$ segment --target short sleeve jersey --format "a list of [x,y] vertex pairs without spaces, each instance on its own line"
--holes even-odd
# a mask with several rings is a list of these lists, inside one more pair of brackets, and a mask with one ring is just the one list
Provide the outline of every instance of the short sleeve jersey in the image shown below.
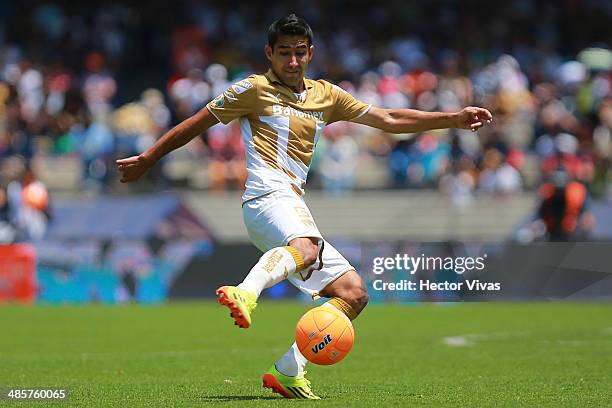
[[238,118],[246,150],[248,175],[243,196],[243,201],[249,200],[279,189],[290,188],[302,195],[315,147],[325,125],[343,120],[351,121],[363,115],[370,109],[370,105],[361,102],[339,87],[326,81],[305,79],[305,97],[296,94],[279,80],[270,69],[265,75],[253,75],[232,85],[223,93],[208,103],[207,108],[224,125]]

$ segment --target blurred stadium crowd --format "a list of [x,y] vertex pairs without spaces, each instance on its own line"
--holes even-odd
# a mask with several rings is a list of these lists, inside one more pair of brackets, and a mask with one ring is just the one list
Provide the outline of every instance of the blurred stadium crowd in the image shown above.
[[[537,189],[541,199],[533,220],[528,220],[515,239],[526,243],[546,233],[555,241],[571,240],[577,231],[589,232],[596,220],[588,213],[587,198],[610,196],[610,160],[612,153],[612,60],[610,27],[612,3],[605,0],[517,0],[506,3],[446,0],[435,1],[336,2],[299,0],[295,5],[281,2],[217,2],[192,0],[135,2],[127,0],[82,2],[33,0],[0,2],[0,243],[36,241],[39,300],[50,302],[127,301],[157,302],[167,297],[172,282],[199,249],[201,242],[169,242],[153,246],[145,239],[130,241],[85,239],[81,237],[40,241],[52,216],[47,184],[88,194],[181,186],[212,190],[242,189],[245,177],[245,152],[237,124],[216,127],[166,158],[138,185],[119,186],[113,160],[142,152],[171,127],[191,115],[237,80],[268,68],[263,52],[268,24],[292,11],[308,20],[315,32],[315,56],[308,76],[332,80],[363,101],[383,107],[454,111],[472,103],[492,110],[495,122],[476,133],[454,130],[395,136],[354,124],[338,123],[326,127],[313,160],[310,186],[338,195],[353,189],[438,189],[458,207],[469,205],[476,193],[510,196]],[[48,163],[78,163],[78,183],[55,181],[66,173]],[[342,249],[358,261],[359,243]]]
[[[493,7],[477,2],[387,2],[376,5],[356,3],[301,2],[291,11],[284,2],[266,4],[186,1],[173,3],[172,8],[157,0],[145,7],[131,2],[32,2],[32,7],[23,8],[16,2],[2,2],[0,15],[0,186],[5,193],[10,182],[24,183],[25,174],[35,175],[39,161],[64,155],[81,161],[83,188],[94,191],[117,189],[113,159],[141,152],[170,127],[194,113],[227,87],[231,81],[267,69],[262,50],[268,23],[293,10],[308,20],[314,29],[316,51],[309,76],[333,80],[363,101],[380,106],[452,111],[471,104],[483,105],[494,113],[494,123],[477,134],[453,130],[399,138],[351,124],[338,124],[328,127],[313,162],[312,183],[336,194],[359,186],[360,172],[379,171],[384,174],[372,188],[442,188],[459,204],[469,201],[475,190],[505,195],[534,187],[560,169],[572,179],[585,183],[592,194],[604,196],[610,168],[612,116],[612,58],[609,29],[612,7],[609,1],[520,0]],[[190,187],[220,190],[241,187],[245,177],[243,144],[237,126],[215,126],[206,135],[170,156],[147,177],[156,186],[186,181]],[[8,170],[9,157],[22,161],[23,171]]]

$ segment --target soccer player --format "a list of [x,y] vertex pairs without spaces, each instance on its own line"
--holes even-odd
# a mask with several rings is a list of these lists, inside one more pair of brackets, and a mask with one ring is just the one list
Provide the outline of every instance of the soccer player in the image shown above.
[[[325,81],[305,78],[305,73],[314,54],[313,33],[307,22],[293,14],[274,22],[269,29],[265,53],[271,67],[264,75],[253,75],[232,85],[198,112],[169,131],[150,148],[138,156],[117,160],[122,182],[136,181],[164,155],[182,146],[218,122],[226,124],[235,119],[239,120],[247,154],[247,179],[242,199],[243,215],[250,239],[264,254],[238,286],[223,286],[216,291],[220,303],[228,307],[236,325],[242,328],[249,328],[256,302],[262,291],[286,279],[314,299],[322,297],[330,299],[323,307],[337,308],[351,320],[355,319],[368,302],[366,286],[354,267],[321,235],[303,198],[304,186],[315,146],[325,125],[342,120],[368,125],[392,133],[411,133],[443,128],[459,128],[476,130],[493,119],[490,112],[483,108],[467,107],[457,113],[433,113],[407,109],[383,109],[362,103],[340,88]],[[318,399],[304,375],[305,360],[294,343],[263,377],[263,385],[287,398]]]

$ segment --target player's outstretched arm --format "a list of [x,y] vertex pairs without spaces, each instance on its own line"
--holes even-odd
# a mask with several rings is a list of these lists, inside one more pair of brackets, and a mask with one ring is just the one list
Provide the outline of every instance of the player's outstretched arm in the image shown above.
[[449,113],[441,112],[430,112],[408,109],[387,109],[371,107],[368,112],[360,117],[353,120],[353,122],[363,124],[377,128],[389,133],[416,133],[435,129],[454,128],[469,129],[475,131],[484,125],[492,121],[492,114],[486,109],[478,107],[467,107],[458,112]]
[[218,122],[214,115],[205,107],[189,118],[185,120],[167,132],[151,147],[139,155],[117,160],[116,164],[121,176],[120,181],[123,183],[136,181],[150,168],[165,155],[174,150],[184,145],[199,135]]

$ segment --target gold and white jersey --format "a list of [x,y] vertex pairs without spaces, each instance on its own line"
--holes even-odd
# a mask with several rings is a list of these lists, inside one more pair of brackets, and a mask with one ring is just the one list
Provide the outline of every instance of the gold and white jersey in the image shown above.
[[301,95],[295,93],[280,81],[271,69],[264,75],[253,75],[232,85],[222,94],[207,104],[209,111],[224,125],[235,119],[239,119],[246,150],[248,175],[243,196],[243,202],[276,190],[291,188],[299,194],[303,196],[303,189],[310,166],[314,149],[325,125],[338,121],[356,119],[367,112],[371,106],[357,100],[341,88],[326,81],[305,79],[305,93]]

